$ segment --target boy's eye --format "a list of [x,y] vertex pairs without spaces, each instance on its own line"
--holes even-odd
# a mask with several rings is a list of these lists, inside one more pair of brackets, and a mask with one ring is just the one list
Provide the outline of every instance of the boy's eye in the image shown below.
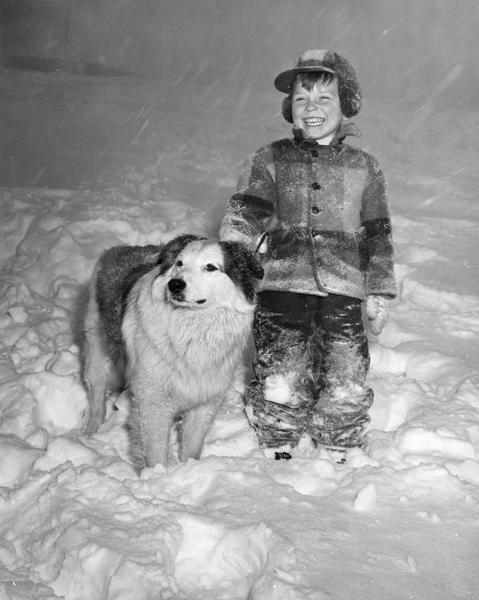
[[210,263],[208,263],[205,268],[206,268],[206,270],[211,272],[214,271],[218,270],[218,269],[214,264]]

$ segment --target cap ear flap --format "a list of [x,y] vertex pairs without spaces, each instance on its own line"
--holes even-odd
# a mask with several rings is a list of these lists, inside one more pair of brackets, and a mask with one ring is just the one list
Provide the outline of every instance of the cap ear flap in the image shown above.
[[293,123],[292,104],[292,97],[293,96],[289,95],[283,99],[282,104],[282,115],[287,122],[292,123]]
[[188,234],[178,236],[171,240],[161,249],[157,264],[161,265],[160,274],[164,273],[172,266],[178,255],[190,242],[198,240],[205,240],[206,238]]
[[334,59],[334,67],[338,81],[338,93],[340,100],[341,110],[346,118],[350,118],[356,116],[360,110],[362,102],[362,91],[355,71],[351,64],[343,57],[337,53],[333,53]]

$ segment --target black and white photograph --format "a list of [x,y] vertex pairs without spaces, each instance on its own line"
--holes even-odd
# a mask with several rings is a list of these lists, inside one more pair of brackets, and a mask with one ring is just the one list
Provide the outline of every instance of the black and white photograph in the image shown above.
[[0,0],[0,600],[479,600],[479,496],[479,3],[471,0]]

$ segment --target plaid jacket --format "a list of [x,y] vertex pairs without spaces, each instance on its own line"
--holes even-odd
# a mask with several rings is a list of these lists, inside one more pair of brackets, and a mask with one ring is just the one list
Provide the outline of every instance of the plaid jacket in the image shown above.
[[238,182],[237,192],[230,199],[220,230],[220,239],[239,240],[254,248],[265,238],[266,248],[263,258],[265,274],[260,290],[289,291],[319,295],[331,293],[363,299],[370,293],[395,297],[391,228],[383,173],[376,159],[364,151],[340,142],[327,146],[322,146],[296,134],[295,139],[282,139],[263,147],[248,161]]

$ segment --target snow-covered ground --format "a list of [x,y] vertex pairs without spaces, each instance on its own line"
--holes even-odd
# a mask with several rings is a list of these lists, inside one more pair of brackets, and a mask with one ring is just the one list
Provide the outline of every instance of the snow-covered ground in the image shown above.
[[[226,201],[240,167],[223,156],[220,145],[207,154],[193,144],[175,144],[174,134],[146,173],[131,172],[121,185],[100,191],[1,189],[0,254],[1,259],[0,300],[0,599],[137,600],[454,600],[479,598],[478,548],[479,544],[479,291],[478,287],[479,223],[471,166],[478,160],[460,135],[473,127],[476,117],[444,108],[429,117],[430,135],[420,138],[407,131],[393,139],[386,136],[380,122],[381,102],[377,101],[375,130],[365,138],[367,147],[389,166],[399,295],[387,327],[379,338],[371,340],[372,362],[370,381],[376,393],[366,451],[350,451],[346,465],[338,465],[325,451],[315,451],[305,445],[292,461],[273,461],[260,451],[243,413],[240,387],[232,392],[208,437],[202,460],[147,469],[138,475],[129,463],[125,399],[110,404],[106,425],[90,440],[80,433],[87,400],[79,378],[78,326],[84,285],[101,250],[117,243],[163,242],[182,232],[213,234],[222,208],[197,195],[209,188]],[[224,145],[234,146],[236,131],[224,129]],[[448,170],[440,162],[449,143]],[[397,121],[415,123],[406,110]],[[447,121],[451,130],[440,136],[440,127]],[[215,115],[209,112],[205,128],[214,123]]]

